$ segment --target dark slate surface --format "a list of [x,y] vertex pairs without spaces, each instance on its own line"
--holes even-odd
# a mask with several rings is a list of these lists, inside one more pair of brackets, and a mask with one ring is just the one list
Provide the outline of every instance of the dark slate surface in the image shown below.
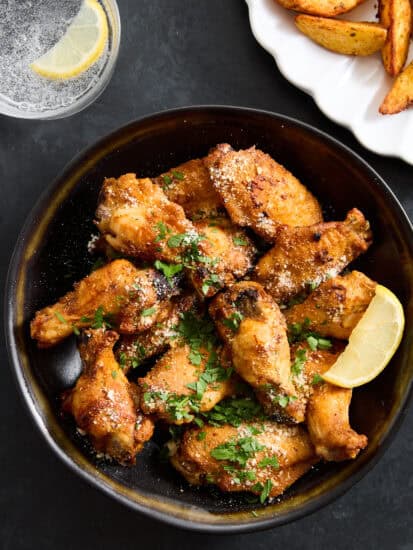
[[[30,122],[0,117],[0,198],[1,271],[2,287],[10,256],[21,225],[38,195],[78,151],[98,138],[132,119],[158,110],[191,104],[214,103],[250,106],[272,110],[299,118],[337,137],[364,157],[388,182],[412,218],[413,214],[413,168],[397,160],[379,157],[363,149],[349,132],[326,119],[319,111],[310,97],[297,90],[280,75],[272,58],[257,45],[249,29],[246,5],[240,0],[119,0],[123,29],[122,48],[114,77],[104,95],[89,109],[69,119],[52,122]],[[396,439],[378,466],[340,500],[307,518],[272,531],[243,536],[223,537],[202,535],[180,531],[139,516],[84,484],[54,456],[33,426],[17,394],[8,363],[2,338],[0,381],[0,548],[6,550],[45,549],[176,548],[183,550],[212,548],[229,550],[278,548],[299,549],[413,549],[413,486],[412,463],[413,439],[413,409],[409,413]]]

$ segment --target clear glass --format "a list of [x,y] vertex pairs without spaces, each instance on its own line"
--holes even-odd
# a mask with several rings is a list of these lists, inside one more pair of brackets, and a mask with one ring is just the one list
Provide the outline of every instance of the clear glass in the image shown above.
[[[65,81],[50,81],[45,87],[45,93],[49,92],[47,88],[53,88],[52,94],[58,95],[61,88],[78,85],[80,93],[66,102],[64,101],[58,106],[48,105],[32,108],[27,101],[15,102],[2,92],[0,87],[0,114],[6,115],[18,118],[43,120],[48,119],[57,119],[70,116],[84,109],[96,100],[104,90],[109,82],[113,73],[117,59],[120,45],[121,27],[119,12],[116,0],[99,0],[107,15],[109,34],[106,50],[95,64],[82,75],[76,78]],[[0,78],[2,77],[0,70]]]

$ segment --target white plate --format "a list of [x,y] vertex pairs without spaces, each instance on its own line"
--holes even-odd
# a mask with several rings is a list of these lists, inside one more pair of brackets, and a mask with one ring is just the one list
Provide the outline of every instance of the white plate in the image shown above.
[[[356,57],[344,56],[330,52],[319,46],[303,35],[295,26],[293,13],[276,4],[274,0],[246,0],[249,7],[250,23],[255,38],[274,58],[282,74],[293,84],[311,95],[322,112],[332,120],[351,129],[359,141],[367,148],[379,154],[399,157],[413,165],[413,108],[396,115],[380,115],[378,108],[391,86],[392,80],[384,71],[379,53],[368,57]],[[365,4],[346,14],[342,18],[363,21],[376,21],[377,3],[373,0],[367,0]]]

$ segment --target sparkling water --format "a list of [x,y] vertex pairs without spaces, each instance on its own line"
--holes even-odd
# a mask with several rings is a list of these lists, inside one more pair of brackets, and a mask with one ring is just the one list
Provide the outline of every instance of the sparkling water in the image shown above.
[[79,10],[82,0],[0,0],[0,103],[4,103],[27,112],[44,112],[70,106],[96,85],[108,58],[108,46],[99,60],[80,76],[64,80],[51,80],[38,75],[30,68],[30,64],[51,48],[63,35]]

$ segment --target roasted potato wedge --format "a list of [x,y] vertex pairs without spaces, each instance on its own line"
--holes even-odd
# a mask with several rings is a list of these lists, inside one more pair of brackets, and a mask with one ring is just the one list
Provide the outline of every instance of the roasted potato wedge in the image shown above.
[[380,114],[396,114],[406,109],[409,105],[413,103],[413,61],[396,79],[390,91],[385,98],[379,109]]
[[300,12],[321,16],[330,17],[345,13],[353,9],[363,2],[365,0],[286,0],[275,0],[278,4],[285,8]]
[[309,15],[301,14],[295,17],[295,24],[301,32],[318,44],[331,51],[342,54],[349,55],[365,56],[370,55],[383,48],[385,44],[387,35],[387,30],[383,25],[376,23],[347,21]]
[[390,76],[397,76],[402,70],[406,62],[409,48],[412,25],[412,9],[410,0],[381,0],[379,6],[380,23],[388,29],[387,39],[382,51],[383,62],[385,69]]

